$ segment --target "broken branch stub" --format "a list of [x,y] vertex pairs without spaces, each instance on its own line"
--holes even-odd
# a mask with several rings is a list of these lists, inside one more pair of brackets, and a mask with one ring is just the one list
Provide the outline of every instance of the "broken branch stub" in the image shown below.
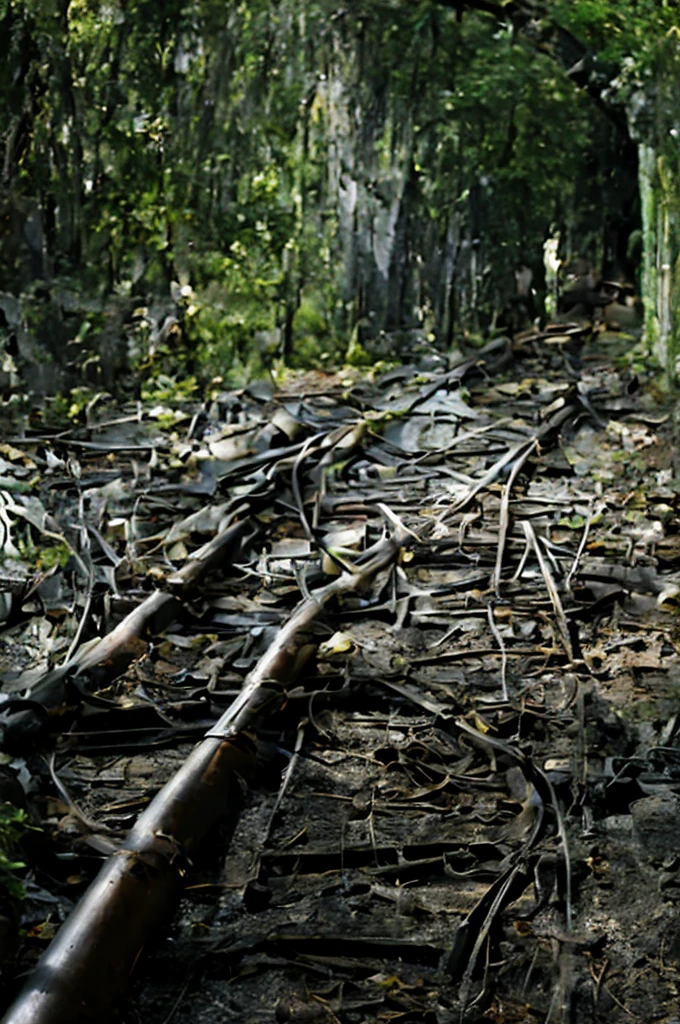
[[99,874],[47,950],[22,991],[2,1019],[2,1024],[98,1024],[110,1018],[128,983],[129,976],[147,941],[171,915],[189,861],[212,826],[226,818],[234,821],[240,808],[240,779],[252,777],[257,768],[250,741],[243,735],[265,717],[278,712],[286,702],[286,690],[315,649],[308,641],[308,628],[331,598],[366,588],[380,571],[389,566],[410,536],[406,530],[397,529],[393,536],[378,543],[356,573],[339,577],[302,600],[247,679],[241,693],[137,820],[124,846],[109,857]]

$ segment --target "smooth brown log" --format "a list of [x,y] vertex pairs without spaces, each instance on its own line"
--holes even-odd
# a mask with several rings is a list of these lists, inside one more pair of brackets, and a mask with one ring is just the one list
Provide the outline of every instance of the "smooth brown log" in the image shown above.
[[18,998],[2,1019],[2,1024],[102,1024],[111,1017],[145,944],[173,911],[190,858],[213,825],[227,817],[233,820],[239,812],[241,779],[248,778],[256,768],[252,747],[244,732],[281,708],[287,701],[286,687],[294,680],[314,649],[308,642],[308,627],[331,598],[367,587],[380,570],[389,566],[410,534],[398,528],[394,536],[375,546],[369,558],[354,573],[342,576],[303,599],[248,677],[241,693],[137,820],[123,848],[112,855],[49,947]]

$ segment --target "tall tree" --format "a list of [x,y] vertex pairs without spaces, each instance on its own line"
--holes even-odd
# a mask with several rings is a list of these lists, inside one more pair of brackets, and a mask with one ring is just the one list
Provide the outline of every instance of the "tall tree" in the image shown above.
[[515,273],[526,264],[540,292],[544,241],[559,230],[564,259],[578,254],[597,263],[621,261],[636,221],[636,145],[641,147],[648,281],[650,326],[661,316],[653,309],[671,287],[650,255],[671,232],[675,175],[670,87],[675,80],[675,5],[628,0],[615,9],[600,0],[496,3],[486,0],[386,4],[367,0],[342,8],[327,0],[219,4],[214,0],[176,0],[161,7],[146,0],[2,1],[0,23],[9,51],[0,71],[0,95],[9,114],[3,138],[0,290],[18,292],[34,280],[66,275],[82,288],[146,299],[152,295],[181,297],[184,329],[196,361],[214,372],[246,365],[255,352],[282,350],[293,360],[341,353],[353,332],[357,341],[414,328],[448,345],[456,332],[491,325],[515,290]]

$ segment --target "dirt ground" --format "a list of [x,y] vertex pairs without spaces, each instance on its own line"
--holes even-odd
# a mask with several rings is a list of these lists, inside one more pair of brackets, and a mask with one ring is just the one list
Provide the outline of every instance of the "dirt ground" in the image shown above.
[[[25,786],[51,848],[68,867],[57,880],[38,862],[28,878],[20,949],[5,967],[8,1000],[106,856],[97,828],[121,842],[134,819],[238,690],[300,598],[399,522],[412,532],[398,565],[381,574],[371,594],[346,598],[324,611],[316,627],[317,656],[281,711],[252,735],[258,775],[242,783],[242,810],[233,829],[216,828],[189,867],[179,910],[143,954],[118,1017],[122,1024],[316,1022],[432,1022],[667,1022],[680,1021],[680,632],[680,490],[673,403],[632,360],[632,339],[573,326],[491,347],[463,366],[420,351],[405,365],[370,378],[293,378],[277,392],[224,397],[186,444],[207,457],[177,463],[177,441],[150,440],[163,464],[146,475],[139,455],[80,450],[90,495],[84,514],[121,558],[110,599],[113,624],[142,594],[142,567],[129,558],[133,535],[147,580],[175,568],[197,543],[177,522],[240,491],[282,439],[344,429],[328,448],[285,461],[273,501],[258,510],[259,533],[233,566],[215,573],[116,678],[86,694],[85,710],[50,741],[57,754],[50,774],[37,750],[4,755]],[[47,637],[59,653],[72,587],[65,575],[0,634],[9,694],[38,679],[39,646]],[[56,520],[74,519],[74,498],[52,484],[40,493]],[[163,546],[164,563],[153,563],[153,542]]]

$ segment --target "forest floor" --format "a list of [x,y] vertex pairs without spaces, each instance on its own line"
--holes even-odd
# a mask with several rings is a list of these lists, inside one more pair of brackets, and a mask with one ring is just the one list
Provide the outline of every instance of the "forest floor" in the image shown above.
[[[292,377],[276,392],[262,381],[201,408],[95,408],[87,424],[58,434],[28,435],[2,447],[3,611],[0,650],[5,698],[3,770],[42,827],[23,848],[29,866],[20,938],[5,942],[5,1000],[38,958],[107,855],[107,842],[122,843],[135,818],[238,693],[301,599],[361,561],[360,553],[397,528],[410,531],[397,561],[379,573],[370,592],[350,594],[324,609],[313,629],[316,657],[288,692],[285,706],[247,735],[256,760],[235,825],[214,830],[188,866],[179,910],[139,963],[118,1018],[125,1024],[215,1024],[224,1020],[318,1024],[498,1022],[670,1022],[680,1016],[680,467],[675,456],[673,406],[631,370],[630,338],[564,324],[451,362],[423,350],[378,377],[309,374]],[[167,591],[209,540],[240,516],[250,522],[232,559],[181,590],[162,621],[146,621],[115,662],[87,658],[86,640],[110,631],[156,590]],[[71,666],[55,681],[54,665]]]

